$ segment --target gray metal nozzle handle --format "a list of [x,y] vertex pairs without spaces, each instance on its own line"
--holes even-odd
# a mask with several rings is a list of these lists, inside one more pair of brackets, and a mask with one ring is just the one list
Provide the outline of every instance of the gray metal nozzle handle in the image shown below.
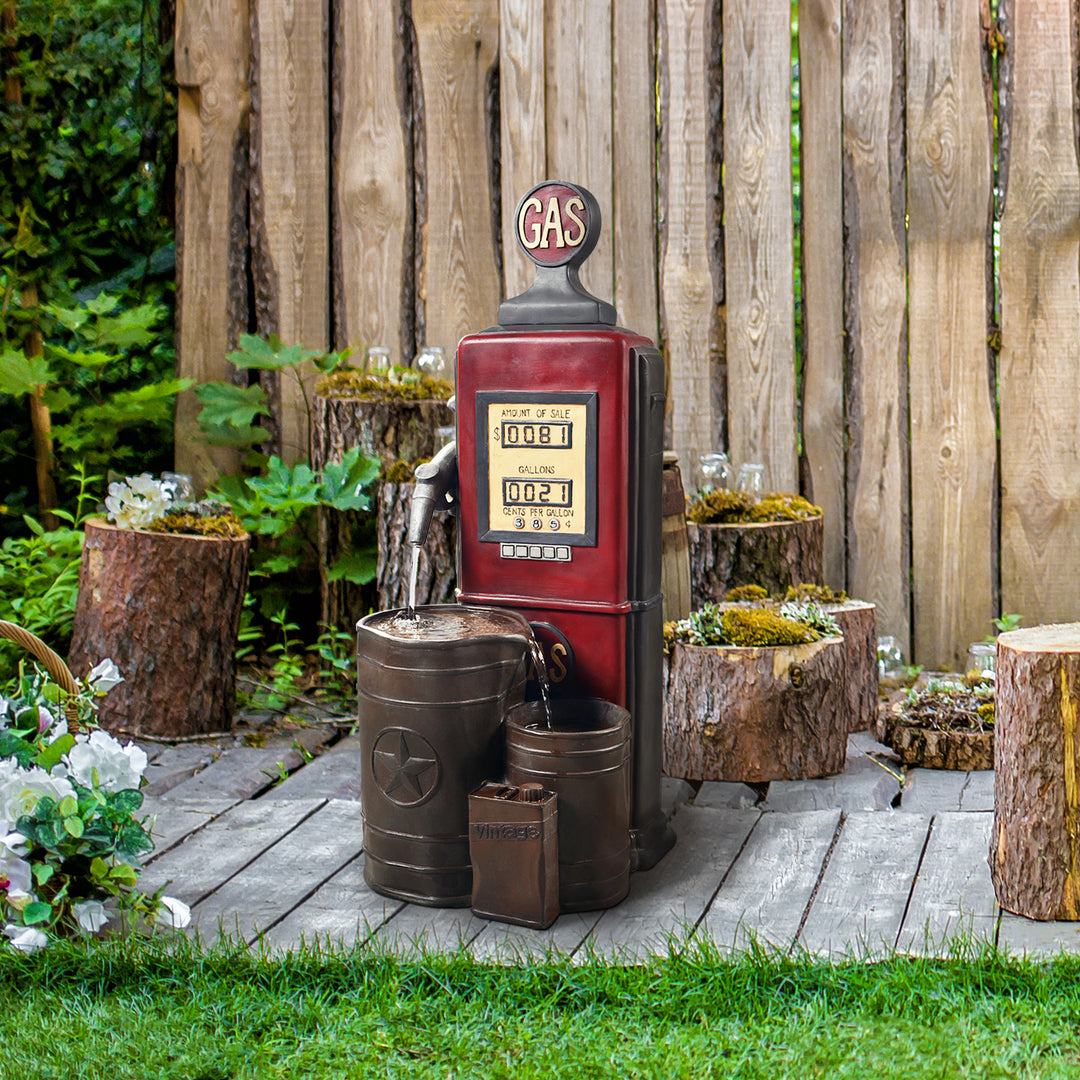
[[452,442],[445,446],[428,462],[417,467],[414,472],[416,483],[411,502],[407,540],[408,544],[423,545],[426,541],[432,516],[436,510],[450,510],[456,505],[458,481],[458,467],[456,443]]

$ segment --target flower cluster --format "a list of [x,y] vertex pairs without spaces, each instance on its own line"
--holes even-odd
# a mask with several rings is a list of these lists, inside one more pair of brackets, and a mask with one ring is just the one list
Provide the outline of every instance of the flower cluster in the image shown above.
[[174,480],[154,479],[148,472],[128,478],[123,482],[114,482],[109,485],[109,494],[105,501],[109,520],[121,528],[143,528],[164,515],[172,504],[177,494],[177,484]]
[[43,672],[21,673],[14,695],[0,698],[0,911],[4,933],[14,948],[30,953],[47,945],[51,935],[98,932],[117,911],[178,927],[185,926],[191,916],[183,902],[159,894],[147,897],[136,889],[140,858],[154,846],[145,825],[133,816],[144,802],[140,789],[147,764],[146,754],[134,743],[123,744],[93,724],[97,699],[122,679],[113,662],[99,663],[81,683],[75,701],[80,732],[69,732],[60,690]]

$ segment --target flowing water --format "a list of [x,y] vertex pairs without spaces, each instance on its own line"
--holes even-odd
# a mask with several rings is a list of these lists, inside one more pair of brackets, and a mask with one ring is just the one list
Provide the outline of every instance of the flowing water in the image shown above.
[[411,563],[409,581],[409,593],[407,613],[411,616],[415,614],[417,582],[420,553],[421,548],[419,544],[411,544]]
[[543,705],[545,726],[548,730],[552,730],[552,719],[550,686],[542,644],[533,636],[529,642],[531,654]]
[[368,628],[395,638],[406,640],[446,641],[490,635],[510,635],[525,637],[521,621],[512,615],[492,610],[470,610],[450,605],[431,605],[410,611],[406,609],[384,612],[367,623]]

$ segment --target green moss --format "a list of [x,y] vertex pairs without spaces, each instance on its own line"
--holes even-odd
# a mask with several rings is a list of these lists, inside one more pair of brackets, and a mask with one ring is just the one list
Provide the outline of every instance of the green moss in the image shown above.
[[819,639],[816,632],[805,625],[783,617],[768,609],[758,608],[749,610],[734,609],[723,612],[721,616],[721,625],[725,637],[732,645],[748,647],[762,647],[803,644]]
[[396,484],[413,482],[415,468],[422,462],[418,461],[412,464],[408,464],[401,459],[388,466],[381,474],[379,479]]
[[768,591],[763,587],[756,584],[747,584],[738,586],[728,591],[725,597],[725,601],[732,602],[753,601],[768,599]]
[[720,489],[708,493],[688,506],[687,515],[688,520],[700,524],[729,524],[744,521],[746,512],[751,505],[749,497],[743,493]]
[[323,397],[394,401],[448,400],[454,392],[453,384],[447,380],[421,374],[413,369],[394,367],[389,375],[365,373],[359,368],[345,367],[321,379],[316,386],[316,393]]
[[745,520],[756,523],[769,522],[794,521],[822,515],[821,508],[812,504],[801,496],[789,493],[776,492],[765,495],[761,500],[747,511]]
[[145,527],[147,531],[188,535],[197,535],[221,538],[239,538],[245,536],[246,532],[239,518],[230,510],[221,513],[207,514],[192,512],[194,508],[178,508],[168,512]]
[[821,604],[842,603],[848,599],[846,591],[835,591],[827,585],[803,583],[798,585],[789,586],[783,599],[787,601],[804,601],[809,600]]
[[979,716],[987,726],[992,726],[995,718],[995,706],[993,700],[979,705],[976,710]]

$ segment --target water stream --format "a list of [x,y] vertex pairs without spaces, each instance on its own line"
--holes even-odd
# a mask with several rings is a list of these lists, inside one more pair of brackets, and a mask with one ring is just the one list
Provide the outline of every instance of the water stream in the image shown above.
[[409,591],[407,613],[410,616],[415,616],[416,596],[420,551],[421,549],[419,544],[411,544],[411,563],[409,581]]
[[545,726],[548,730],[552,730],[552,719],[550,685],[542,646],[535,636],[529,639],[529,645],[543,706]]

